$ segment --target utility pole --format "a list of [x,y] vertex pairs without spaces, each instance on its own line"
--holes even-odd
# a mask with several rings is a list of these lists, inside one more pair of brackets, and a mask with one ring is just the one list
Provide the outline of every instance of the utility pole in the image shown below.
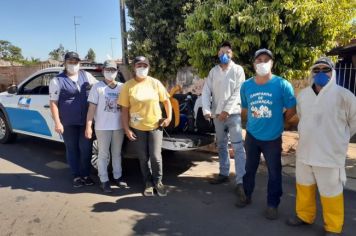
[[74,26],[75,40],[75,45],[76,51],[78,54],[77,43],[77,26],[81,24],[78,24],[76,21],[77,18],[81,18],[81,16],[74,16]]
[[120,4],[120,9],[121,31],[122,49],[122,60],[123,64],[128,65],[127,48],[127,40],[126,23],[126,19],[125,4],[125,0],[119,0]]
[[110,37],[111,43],[111,52],[112,60],[114,60],[114,55],[113,44],[113,40],[118,39],[114,37]]

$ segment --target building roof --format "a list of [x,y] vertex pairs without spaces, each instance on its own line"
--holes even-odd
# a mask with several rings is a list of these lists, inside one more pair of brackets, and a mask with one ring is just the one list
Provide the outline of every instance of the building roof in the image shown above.
[[341,56],[345,56],[356,55],[356,39],[352,39],[350,43],[344,46],[342,46],[336,47],[331,50],[326,54],[332,56],[336,55]]

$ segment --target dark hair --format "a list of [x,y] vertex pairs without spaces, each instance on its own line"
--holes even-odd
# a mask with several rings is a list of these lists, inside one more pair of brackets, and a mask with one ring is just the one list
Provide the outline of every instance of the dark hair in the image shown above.
[[232,49],[231,43],[229,41],[225,41],[221,44],[220,48],[225,47],[230,47],[228,48]]

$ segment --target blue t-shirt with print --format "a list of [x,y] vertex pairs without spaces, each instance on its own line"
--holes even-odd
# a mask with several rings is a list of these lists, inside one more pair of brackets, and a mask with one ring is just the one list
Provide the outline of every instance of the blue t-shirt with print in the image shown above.
[[254,76],[243,83],[240,91],[241,99],[241,106],[249,111],[248,112],[247,131],[258,140],[267,141],[274,140],[281,136],[284,128],[284,123],[283,110],[284,108],[288,109],[294,107],[296,104],[293,88],[288,81],[278,76],[274,75],[266,84],[260,85],[256,84]]

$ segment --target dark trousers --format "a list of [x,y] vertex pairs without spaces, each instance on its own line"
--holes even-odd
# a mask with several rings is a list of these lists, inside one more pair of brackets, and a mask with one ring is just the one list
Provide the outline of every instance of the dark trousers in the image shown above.
[[163,170],[162,169],[163,165],[161,152],[162,144],[163,132],[158,129],[150,131],[143,131],[135,129],[132,129],[137,136],[137,140],[132,142],[134,143],[140,164],[141,172],[143,176],[144,183],[151,182],[156,184],[162,181]]
[[268,206],[273,207],[278,207],[282,193],[282,170],[281,161],[282,141],[281,137],[274,140],[268,141],[264,141],[258,140],[251,135],[251,134],[247,132],[245,140],[245,147],[247,159],[246,160],[246,173],[243,178],[243,183],[246,195],[246,196],[251,197],[255,186],[255,178],[257,170],[259,165],[261,153],[263,154],[266,161],[267,166],[268,170],[268,187],[267,202]]
[[67,161],[71,169],[74,178],[79,177],[85,177],[90,175],[91,164],[92,148],[92,141],[85,138],[85,126],[72,125],[70,126],[64,126],[64,130],[63,137],[66,149],[66,153]]

